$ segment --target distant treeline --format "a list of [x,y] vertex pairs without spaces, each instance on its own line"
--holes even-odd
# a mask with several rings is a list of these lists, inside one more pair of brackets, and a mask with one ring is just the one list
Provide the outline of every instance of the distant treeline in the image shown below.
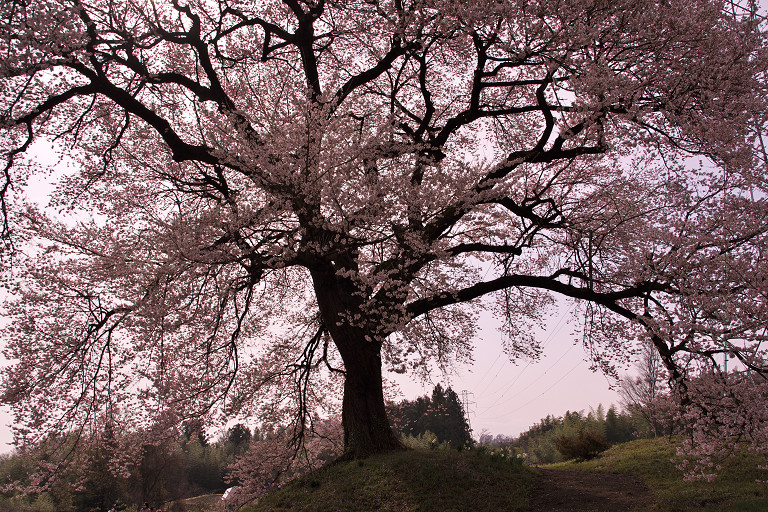
[[[31,512],[107,511],[116,504],[118,510],[136,510],[137,505],[146,502],[158,507],[171,501],[207,493],[223,492],[230,484],[227,480],[227,467],[246,450],[253,439],[268,436],[270,432],[252,431],[244,425],[236,425],[218,440],[209,441],[198,426],[188,425],[181,437],[143,446],[138,451],[141,455],[130,467],[126,474],[116,475],[108,459],[100,448],[94,448],[81,459],[63,467],[56,481],[47,487],[35,481],[41,464],[53,462],[45,445],[68,441],[64,439],[50,439],[36,447],[31,447],[2,457],[0,461],[0,483],[4,486],[0,503],[0,511]],[[41,490],[25,494],[18,490],[37,485]]]
[[[110,466],[107,447],[97,444],[84,459],[59,471],[57,481],[49,486],[35,480],[40,466],[55,464],[47,445],[68,443],[67,435],[1,457],[0,465],[0,512],[72,512],[86,510],[106,511],[116,503],[118,510],[135,510],[137,505],[145,502],[175,512],[167,503],[198,495],[223,492],[227,487],[239,485],[235,473],[230,472],[231,465],[251,448],[249,458],[257,458],[264,441],[283,439],[286,433],[270,428],[262,430],[237,424],[216,440],[207,439],[202,426],[190,423],[178,436],[141,446],[127,472],[118,475]],[[464,408],[456,392],[437,384],[431,395],[389,404],[388,412],[392,426],[407,446],[434,449],[474,449],[496,451],[529,463],[548,463],[576,457],[588,458],[610,445],[644,437],[653,437],[663,432],[657,421],[651,426],[647,407],[628,407],[626,413],[611,405],[606,412],[602,405],[588,412],[567,412],[562,416],[547,416],[516,438],[502,435],[481,434],[479,441],[473,440]],[[20,493],[24,487],[33,492]]]
[[474,442],[471,434],[471,430],[462,404],[458,396],[450,387],[444,388],[438,383],[434,388],[431,396],[422,396],[411,401],[406,400],[388,405],[388,416],[392,427],[408,445],[408,440],[422,437],[429,432],[435,437],[427,436],[433,439],[436,444],[456,449],[470,448]]
[[517,456],[532,464],[559,462],[573,458],[587,458],[612,445],[640,438],[654,437],[660,433],[658,427],[654,428],[650,425],[645,414],[634,407],[625,412],[612,405],[606,410],[600,405],[587,413],[583,411],[568,411],[562,416],[548,415],[515,438],[503,435],[481,434],[479,441],[480,445],[495,448],[503,447],[509,449]]
[[[144,502],[159,507],[178,500],[203,494],[223,492],[226,488],[240,484],[228,470],[239,455],[244,454],[253,442],[280,436],[280,432],[251,428],[238,423],[217,440],[210,440],[205,436],[203,426],[189,423],[180,436],[141,446],[138,458],[131,463],[126,474],[114,475],[104,446],[93,447],[86,460],[71,464],[59,472],[57,481],[47,487],[34,482],[41,463],[55,463],[48,445],[68,443],[67,435],[0,457],[0,512],[64,512],[90,510],[107,511],[116,503],[118,510],[133,510]],[[468,448],[472,443],[471,432],[457,394],[451,389],[437,385],[431,395],[389,404],[389,414],[395,431],[407,442],[418,437],[428,443],[455,448]],[[26,494],[19,491],[25,488],[33,492]],[[424,432],[430,432],[425,439]]]

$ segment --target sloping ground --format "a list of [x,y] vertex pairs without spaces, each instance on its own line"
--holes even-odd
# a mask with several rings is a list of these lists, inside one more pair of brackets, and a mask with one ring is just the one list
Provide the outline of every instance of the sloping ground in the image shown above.
[[305,511],[318,512],[342,511],[351,512],[461,512],[506,511],[529,512],[684,512],[703,510],[722,512],[768,511],[768,487],[755,483],[756,479],[766,479],[765,474],[754,469],[757,461],[751,454],[737,454],[730,463],[725,464],[722,476],[713,483],[684,481],[672,462],[674,448],[666,439],[637,441],[614,447],[595,460],[581,463],[567,463],[532,469],[509,461],[471,452],[439,451],[410,451],[387,454],[360,461],[335,464],[306,476],[261,499],[249,512]]
[[326,468],[286,486],[281,490],[262,499],[250,512],[305,511],[427,511],[444,512],[483,511],[558,512],[626,511],[654,505],[654,497],[639,479],[625,475],[608,475],[566,470],[530,469],[508,461],[474,453],[460,453],[452,451],[410,451],[384,455],[357,462],[344,463]]
[[450,451],[419,451],[411,450],[372,457],[363,461],[343,462],[324,468],[285,486],[279,491],[263,497],[250,511],[268,511],[327,512],[336,511],[363,512],[384,511],[454,512],[471,511],[475,512],[528,511],[527,497],[535,483],[535,473],[521,465],[472,453]]
[[222,494],[207,494],[178,501],[175,505],[166,505],[165,511],[167,508],[169,511],[178,510],[182,510],[185,512],[206,512],[218,510]]
[[666,438],[633,441],[615,446],[594,460],[580,463],[571,462],[548,466],[560,470],[579,471],[598,474],[598,478],[610,478],[609,473],[629,475],[640,479],[647,485],[657,502],[654,506],[640,509],[645,510],[672,512],[706,511],[719,512],[768,512],[768,487],[755,481],[768,479],[768,471],[756,469],[761,458],[745,450],[735,453],[732,457],[722,462],[722,471],[714,482],[699,481],[685,482],[680,471],[674,466],[675,450],[673,443]]

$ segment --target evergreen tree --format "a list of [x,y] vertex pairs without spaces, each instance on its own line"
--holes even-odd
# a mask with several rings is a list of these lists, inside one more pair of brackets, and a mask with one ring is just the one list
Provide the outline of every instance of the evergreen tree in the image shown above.
[[616,411],[616,408],[612,405],[606,414],[605,419],[605,438],[609,443],[614,444],[630,441],[635,438],[635,429],[633,424],[633,420],[630,414],[622,414]]
[[448,442],[451,447],[458,449],[472,445],[471,429],[467,421],[464,409],[456,392],[449,387],[445,389],[438,383],[433,390],[431,398],[425,395],[412,401],[405,400],[400,403],[390,407],[389,414],[391,423],[396,432],[404,436],[417,436],[422,435],[428,431],[435,434],[439,443]]
[[242,424],[238,423],[227,431],[225,442],[230,446],[227,448],[231,448],[233,453],[238,454],[242,453],[250,443],[253,437],[249,428]]

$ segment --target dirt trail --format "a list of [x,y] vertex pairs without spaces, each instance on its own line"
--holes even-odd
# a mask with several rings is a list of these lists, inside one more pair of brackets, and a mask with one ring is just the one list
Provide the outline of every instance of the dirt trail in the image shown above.
[[654,503],[655,499],[647,487],[640,479],[626,475],[543,469],[536,469],[542,476],[531,495],[532,512],[611,512],[630,511],[634,509],[646,509]]

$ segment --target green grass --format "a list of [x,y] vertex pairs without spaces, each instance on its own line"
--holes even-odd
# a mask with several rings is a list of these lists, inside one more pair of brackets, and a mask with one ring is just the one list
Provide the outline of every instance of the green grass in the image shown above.
[[753,454],[746,452],[740,453],[724,462],[723,469],[713,483],[703,481],[685,482],[680,471],[676,469],[672,460],[675,456],[674,446],[667,438],[635,441],[615,446],[602,454],[599,458],[584,462],[568,462],[546,466],[551,468],[631,474],[641,478],[658,498],[658,505],[648,510],[671,512],[685,512],[693,510],[742,511],[768,511],[768,486],[754,482],[758,479],[764,480],[768,478],[767,472],[755,469],[760,460]]
[[535,481],[535,474],[521,465],[479,454],[447,450],[429,451],[410,450],[376,456],[362,461],[344,462],[329,466],[288,484],[281,489],[262,498],[255,507],[248,508],[248,512],[285,511],[328,512],[341,510],[350,512],[399,511],[440,512],[463,511],[507,511],[524,510],[528,505],[526,497]]
[[[361,461],[338,463],[309,474],[264,497],[254,506],[247,508],[247,512],[277,512],[282,511],[315,512],[346,511],[350,512],[397,511],[441,512],[462,511],[495,511],[536,510],[535,503],[529,503],[529,495],[538,477],[531,470],[509,461],[471,452],[412,450],[381,455]],[[594,460],[580,463],[570,462],[546,466],[555,469],[631,474],[641,478],[659,501],[644,512],[686,512],[695,510],[728,511],[768,511],[768,487],[755,483],[756,479],[766,480],[766,472],[755,469],[758,460],[753,454],[743,453],[726,462],[722,472],[715,482],[685,482],[671,460],[674,456],[674,446],[666,439],[635,441],[613,447]]]

